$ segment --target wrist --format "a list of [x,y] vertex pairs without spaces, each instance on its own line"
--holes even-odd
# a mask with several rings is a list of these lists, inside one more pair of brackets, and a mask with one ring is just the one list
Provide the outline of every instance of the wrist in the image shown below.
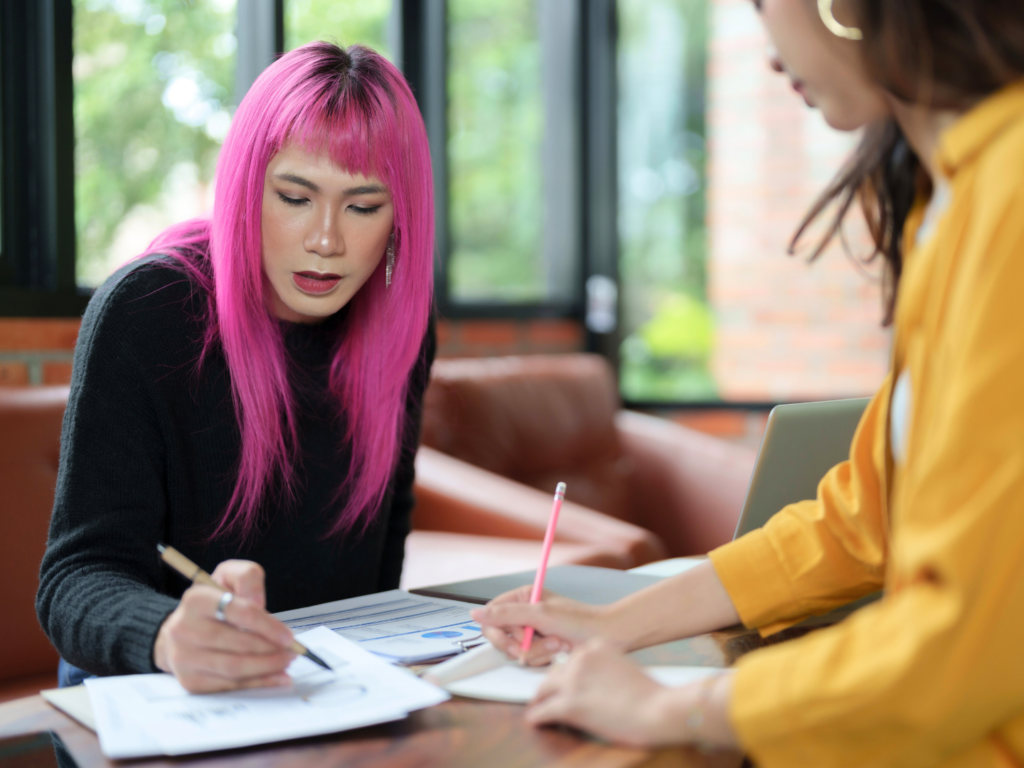
[[166,643],[162,626],[155,637],[152,653],[152,661],[155,668],[164,672],[170,672],[166,661]]
[[647,741],[650,746],[676,745],[690,741],[687,717],[693,707],[695,701],[693,687],[659,687],[657,693],[648,700],[649,708],[645,721],[648,725]]
[[696,684],[672,688],[661,688],[651,700],[651,711],[649,715],[652,730],[649,734],[653,744],[660,745],[687,743],[695,745],[702,751],[736,748],[738,744],[730,723],[728,713],[733,675],[732,671],[724,671]]
[[731,704],[734,675],[734,670],[728,670],[717,676],[709,690],[707,700],[706,737],[710,743],[720,748],[739,748],[739,742],[731,723],[729,711]]
[[634,650],[635,634],[629,621],[627,621],[619,602],[597,607],[597,636],[605,640],[623,652],[628,652]]
[[151,656],[152,663],[155,668],[160,671],[173,674],[169,659],[169,650],[170,642],[168,626],[168,622],[175,613],[173,610],[164,618],[157,630],[154,640]]

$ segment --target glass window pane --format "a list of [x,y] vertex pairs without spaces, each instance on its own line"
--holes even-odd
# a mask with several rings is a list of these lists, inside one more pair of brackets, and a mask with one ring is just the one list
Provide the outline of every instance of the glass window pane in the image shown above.
[[622,309],[621,385],[624,398],[635,401],[715,400],[718,391],[709,366],[714,337],[714,319],[707,297],[705,203],[705,134],[704,101],[706,34],[705,0],[620,0],[618,53],[619,103],[618,131],[620,266]]
[[[869,395],[885,377],[888,337],[882,327],[878,280],[867,279],[835,242],[815,264],[786,255],[786,247],[801,218],[843,162],[858,137],[832,130],[791,91],[788,80],[770,71],[765,57],[768,41],[751,4],[713,3],[706,0],[618,0],[620,31],[618,58],[619,112],[619,218],[623,328],[621,388],[626,400],[654,402],[719,401],[778,402]],[[868,251],[862,229],[852,216],[845,231],[855,254]]]
[[171,224],[206,212],[212,202],[212,182],[217,153],[232,119],[235,58],[235,0],[148,0],[142,3],[119,0],[74,0],[74,93],[77,251],[76,264],[78,284],[94,287],[122,263],[139,254],[158,233]]
[[392,0],[285,0],[285,49],[291,50],[313,40],[328,40],[344,46],[356,43],[365,44],[393,61],[388,38],[388,25],[393,5]]
[[543,185],[541,158],[544,123],[541,86],[541,57],[536,0],[448,0],[448,49],[450,254],[448,264],[448,293],[452,302],[525,302],[545,300],[548,294],[541,246]]

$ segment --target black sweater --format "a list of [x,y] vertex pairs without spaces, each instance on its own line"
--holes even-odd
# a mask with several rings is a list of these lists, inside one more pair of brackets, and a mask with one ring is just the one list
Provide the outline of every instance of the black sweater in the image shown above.
[[211,350],[199,367],[206,295],[160,258],[123,267],[96,292],[85,314],[76,348],[71,390],[63,425],[58,481],[47,550],[42,563],[36,606],[41,625],[65,660],[91,673],[118,674],[155,671],[151,652],[159,627],[189,584],[158,561],[156,543],[166,541],[211,573],[222,560],[239,558],[257,561],[266,571],[267,610],[275,612],[398,587],[412,506],[413,463],[420,422],[420,406],[434,350],[432,326],[410,379],[405,445],[383,506],[365,533],[324,539],[340,508],[334,498],[349,465],[349,448],[343,444],[343,420],[326,400],[327,369],[333,339],[344,330],[345,310],[317,326],[283,323],[298,411],[299,458],[294,502],[265,501],[259,533],[246,545],[233,536],[208,539],[227,508],[237,474],[240,440],[225,358],[219,349]]

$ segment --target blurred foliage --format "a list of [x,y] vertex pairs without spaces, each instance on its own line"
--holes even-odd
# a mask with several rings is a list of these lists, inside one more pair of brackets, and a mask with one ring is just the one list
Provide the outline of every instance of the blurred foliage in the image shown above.
[[393,0],[285,0],[285,49],[291,50],[313,40],[326,40],[345,46],[355,43],[361,43],[392,59],[388,44],[387,28]]
[[518,302],[544,299],[546,291],[541,251],[542,203],[543,199],[541,153],[543,126],[539,39],[536,0],[448,0],[449,70],[448,74],[450,257],[448,265],[450,297],[456,301],[501,301]]
[[194,175],[200,184],[212,180],[218,149],[230,123],[236,46],[234,0],[74,0],[74,98],[76,187],[77,273],[80,284],[97,285],[111,269],[107,256],[122,218],[137,205],[155,203],[174,169]]
[[713,316],[707,304],[699,301],[686,294],[673,293],[666,297],[652,318],[638,331],[653,358],[680,358],[691,361],[706,360],[712,350],[714,329]]
[[716,382],[706,367],[693,365],[680,360],[648,360],[642,365],[623,365],[620,374],[620,386],[622,397],[629,402],[658,403],[708,402],[719,398]]
[[625,399],[641,401],[717,400],[716,388],[708,366],[713,347],[714,321],[707,299],[705,200],[706,163],[705,102],[707,39],[707,0],[619,0],[618,80],[619,94],[619,202],[621,321],[624,339],[621,349],[621,386]]

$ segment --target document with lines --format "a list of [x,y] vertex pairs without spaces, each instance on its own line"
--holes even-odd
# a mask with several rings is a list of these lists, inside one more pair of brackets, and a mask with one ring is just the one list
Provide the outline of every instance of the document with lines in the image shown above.
[[447,701],[448,694],[322,627],[300,635],[301,642],[331,665],[332,671],[324,670],[302,656],[294,660],[288,670],[293,684],[287,687],[244,690],[202,695],[190,694],[169,674],[143,674],[86,679],[85,683],[103,754],[115,760],[164,754],[177,755],[247,746],[329,733],[400,719],[410,712]]
[[273,614],[297,633],[321,626],[327,627],[371,652],[393,663],[412,664],[451,656],[481,642],[481,628],[470,618],[469,611],[479,606],[458,601],[417,596],[402,590],[384,592]]

